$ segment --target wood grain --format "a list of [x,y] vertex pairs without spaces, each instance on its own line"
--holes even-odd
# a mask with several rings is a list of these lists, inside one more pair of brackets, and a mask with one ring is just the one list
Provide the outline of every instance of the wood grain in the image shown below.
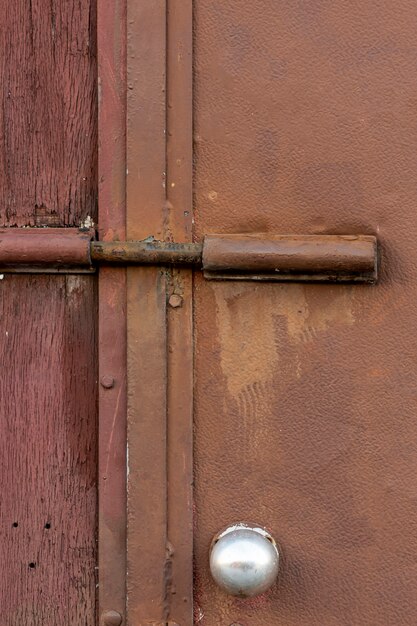
[[[97,410],[95,337],[96,331],[95,278],[91,276],[6,276],[0,280],[0,478],[2,489],[0,512],[0,553],[2,568],[0,583],[0,623],[5,626],[92,626],[95,622]],[[96,3],[92,0],[31,0],[0,3],[0,74],[2,86],[0,112],[0,225],[5,226],[78,226],[89,216],[96,222],[97,181]]]
[[30,2],[17,0],[0,4],[0,75],[2,84],[0,114],[0,225],[24,225],[77,226],[89,216],[96,222],[97,188],[97,161],[96,154],[97,132],[96,64],[96,3],[92,0],[34,0]]
[[0,480],[2,487],[0,514],[0,556],[2,567],[0,582],[0,610],[2,626],[53,626],[57,624],[68,626],[93,626],[95,609],[96,447],[95,296],[91,276],[5,276],[0,282],[0,361],[2,365],[0,380]]

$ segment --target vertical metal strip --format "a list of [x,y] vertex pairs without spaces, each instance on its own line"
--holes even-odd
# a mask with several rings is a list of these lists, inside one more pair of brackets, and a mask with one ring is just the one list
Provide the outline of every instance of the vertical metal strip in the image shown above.
[[126,315],[126,273],[125,269],[101,268],[99,275],[99,453],[98,483],[99,487],[98,572],[98,590],[100,623],[105,625],[114,623],[105,619],[115,612],[125,618],[126,590]]
[[155,269],[128,270],[128,490],[128,625],[166,624],[168,613],[166,586],[167,543],[166,530],[167,523],[166,427],[166,331],[166,282],[164,274]]
[[171,288],[172,293],[169,299],[168,324],[168,506],[168,535],[170,550],[170,582],[169,586],[170,600],[170,614],[172,625],[191,626],[193,622],[192,606],[193,594],[193,507],[192,492],[193,470],[193,440],[192,436],[193,408],[192,404],[193,382],[192,317],[192,272],[183,270],[174,273]]
[[[192,272],[185,270],[171,272],[149,268],[129,268],[128,273],[128,431],[129,453],[128,522],[128,618],[130,624],[192,624],[192,400],[193,378],[192,323]],[[128,2],[127,235],[129,239],[141,239],[151,236],[161,240],[192,241],[192,0],[151,1],[144,0],[140,3]],[[168,288],[168,312],[165,306]]]
[[[126,270],[122,268],[103,268],[99,272],[99,468],[98,589],[99,622],[105,626],[126,622]],[[126,7],[125,0],[110,1],[98,0],[98,63],[99,97],[99,213],[100,239],[108,241],[125,240],[125,235],[126,107]]]
[[168,211],[166,193],[166,0],[127,0],[127,166],[127,239],[137,240],[149,236],[164,240]]
[[[166,457],[167,417],[167,339],[166,316],[166,277],[164,269],[148,268],[128,268],[128,277],[128,519],[127,542],[128,592],[128,624],[138,626],[167,624],[169,610],[167,591],[167,477]],[[127,233],[128,239],[142,239],[149,236],[164,239],[167,209],[166,188],[166,0],[128,0],[127,62],[128,82],[127,115]]]
[[[171,552],[170,616],[172,625],[191,626],[193,622],[192,608],[193,586],[193,517],[192,496],[193,462],[192,448],[193,414],[193,383],[192,270],[172,270],[168,314],[168,534]],[[170,0],[168,4],[167,29],[167,191],[169,214],[169,236],[177,242],[192,241],[192,178],[193,174],[192,163],[192,29],[193,9],[192,0]]]

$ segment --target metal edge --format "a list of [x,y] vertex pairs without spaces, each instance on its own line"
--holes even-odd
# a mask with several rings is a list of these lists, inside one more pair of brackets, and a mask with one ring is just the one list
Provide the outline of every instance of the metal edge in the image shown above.
[[[99,509],[98,532],[98,622],[104,626],[109,624],[126,623],[126,382],[126,268],[101,267],[99,273],[99,436],[98,495]],[[110,3],[105,0],[98,0],[98,17],[99,145],[99,233],[101,241],[125,240],[125,177],[126,167],[125,150],[126,134],[125,127],[126,105],[126,0],[116,0]]]
[[[168,330],[168,536],[170,547],[170,601],[169,614],[172,625],[192,626],[193,620],[193,387],[193,269],[173,268],[170,272],[170,279],[167,315]],[[170,208],[165,239],[182,242],[200,252],[196,264],[201,267],[202,244],[191,244],[193,235],[193,101],[192,97],[193,77],[193,0],[172,0],[168,3],[167,26],[167,100],[167,204]]]
[[[128,593],[127,622],[136,626],[148,624],[166,624],[169,614],[167,555],[167,374],[166,275],[163,268],[147,267],[129,267],[127,271],[128,326],[127,330],[128,414],[128,466],[127,585]],[[144,0],[140,3],[128,0],[127,5],[127,210],[127,239],[140,240],[151,234],[155,239],[164,239],[164,224],[166,209],[166,0]]]

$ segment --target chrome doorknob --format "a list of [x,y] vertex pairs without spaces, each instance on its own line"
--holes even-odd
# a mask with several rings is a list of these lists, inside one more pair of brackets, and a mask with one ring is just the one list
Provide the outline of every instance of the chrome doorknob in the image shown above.
[[277,578],[279,566],[279,551],[275,541],[269,533],[262,527],[243,523],[237,523],[220,532],[212,541],[210,553],[210,569],[213,578],[220,588],[231,595],[245,597],[255,596],[263,593],[271,587]]

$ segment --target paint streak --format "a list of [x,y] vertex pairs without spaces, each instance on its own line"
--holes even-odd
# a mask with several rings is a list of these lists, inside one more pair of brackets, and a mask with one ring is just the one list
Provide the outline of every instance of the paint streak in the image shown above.
[[[354,321],[351,302],[351,289],[325,285],[325,290],[302,285],[264,285],[219,283],[211,286],[216,300],[217,325],[221,349],[221,367],[226,378],[229,393],[235,398],[239,398],[244,390],[258,386],[267,387],[271,382],[279,360],[279,346],[276,339],[276,327],[280,319],[284,318],[289,339],[296,345],[314,341],[319,334],[327,331],[334,325],[352,325]],[[302,356],[295,353],[294,364],[294,376],[301,376]]]

